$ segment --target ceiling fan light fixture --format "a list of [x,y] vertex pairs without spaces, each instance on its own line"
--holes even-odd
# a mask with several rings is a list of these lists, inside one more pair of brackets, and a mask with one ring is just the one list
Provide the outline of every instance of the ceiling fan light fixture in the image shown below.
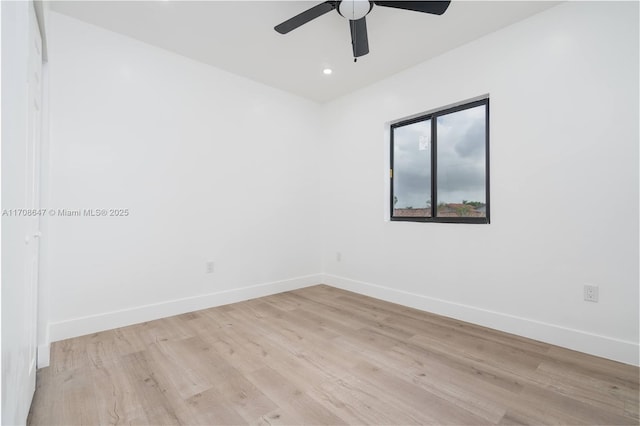
[[367,0],[344,0],[339,3],[338,9],[339,13],[344,17],[350,20],[356,20],[360,19],[364,17],[368,14],[372,7],[371,3]]

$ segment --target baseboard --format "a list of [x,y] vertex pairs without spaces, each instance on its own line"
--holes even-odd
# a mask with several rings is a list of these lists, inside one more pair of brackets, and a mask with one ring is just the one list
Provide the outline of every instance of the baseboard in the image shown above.
[[[617,339],[529,319],[403,291],[387,287],[328,274],[316,274],[301,277],[179,299],[122,310],[109,312],[49,324],[49,335],[52,342],[193,311],[242,301],[323,283],[335,287],[387,301],[480,325],[563,347],[633,365],[640,365],[640,346],[636,343]],[[38,368],[47,367],[49,363],[50,344],[38,346]]]
[[[212,307],[224,305],[314,285],[322,283],[322,274],[315,274],[279,281],[266,283],[201,295],[178,299],[121,310],[102,313],[49,324],[49,335],[52,342],[135,324]],[[43,350],[42,359],[48,361],[48,344],[46,359]]]
[[37,346],[37,360],[36,365],[38,369],[48,367],[50,363],[50,344],[45,344]]
[[640,365],[639,357],[640,347],[637,343],[617,339],[529,319],[461,304],[360,281],[345,278],[329,274],[324,274],[322,282],[328,285],[383,300],[472,323],[586,353],[632,365]]

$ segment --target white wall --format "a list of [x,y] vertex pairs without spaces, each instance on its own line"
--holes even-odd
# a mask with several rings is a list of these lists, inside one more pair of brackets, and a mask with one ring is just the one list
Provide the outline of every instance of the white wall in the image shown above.
[[[50,22],[51,138],[48,186],[49,208],[130,208],[129,218],[49,217],[44,225],[46,254],[42,285],[50,288],[48,317],[53,340],[313,283],[319,281],[553,343],[638,364],[638,5],[634,3],[584,3],[561,5],[331,103],[321,106],[52,12]],[[488,93],[491,97],[491,226],[385,222],[388,142],[385,136],[385,122]],[[600,303],[582,301],[584,283],[600,285]],[[215,260],[216,273],[204,274],[204,262]]]
[[[317,283],[322,268],[318,226],[317,169],[315,161],[320,145],[315,131],[319,105],[53,12],[49,19],[50,126],[48,207],[59,209],[129,209],[129,217],[49,217],[44,225],[47,256],[43,284],[51,289],[48,302],[51,341],[55,340],[306,285]],[[215,273],[205,274],[205,261],[214,260]]]
[[[322,196],[327,223],[325,254],[326,282],[356,291],[627,362],[638,364],[638,8],[636,2],[571,2],[548,10],[325,106],[325,121],[334,125],[328,130],[326,159],[332,170]],[[390,222],[383,220],[388,198],[388,140],[383,136],[386,122],[488,93],[491,100],[491,184],[492,224],[480,225]],[[600,303],[583,302],[582,287],[586,282],[600,286]],[[342,262],[336,262],[336,252],[342,252]]]

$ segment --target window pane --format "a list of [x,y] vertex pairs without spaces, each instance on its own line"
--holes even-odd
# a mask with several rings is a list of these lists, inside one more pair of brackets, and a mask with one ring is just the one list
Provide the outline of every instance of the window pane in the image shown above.
[[437,216],[444,217],[486,217],[486,104],[452,113],[437,117]]
[[427,120],[399,127],[393,129],[394,152],[393,165],[393,184],[394,204],[393,217],[431,217],[431,121]]

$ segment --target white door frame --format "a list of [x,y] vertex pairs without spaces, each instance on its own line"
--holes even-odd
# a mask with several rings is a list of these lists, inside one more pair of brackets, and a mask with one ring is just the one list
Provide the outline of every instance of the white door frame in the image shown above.
[[[2,424],[22,424],[26,422],[35,389],[37,349],[37,320],[39,232],[39,216],[32,210],[39,207],[40,167],[40,156],[42,129],[41,115],[42,103],[42,41],[33,2],[2,2],[0,6],[2,27],[2,187],[2,257]],[[4,214],[5,209],[12,213]]]
[[[27,205],[26,209],[36,211],[40,210],[40,178],[42,137],[43,61],[42,38],[34,3],[30,1],[29,21],[28,86],[28,134],[26,158],[27,162],[26,169],[27,173],[26,180],[27,184],[25,197]],[[29,222],[28,233],[25,238],[28,247],[26,271],[27,297],[25,310],[28,314],[29,370],[29,378],[34,384],[35,390],[35,374],[37,362],[38,287],[39,277],[40,225],[40,215],[34,215],[26,218]]]

